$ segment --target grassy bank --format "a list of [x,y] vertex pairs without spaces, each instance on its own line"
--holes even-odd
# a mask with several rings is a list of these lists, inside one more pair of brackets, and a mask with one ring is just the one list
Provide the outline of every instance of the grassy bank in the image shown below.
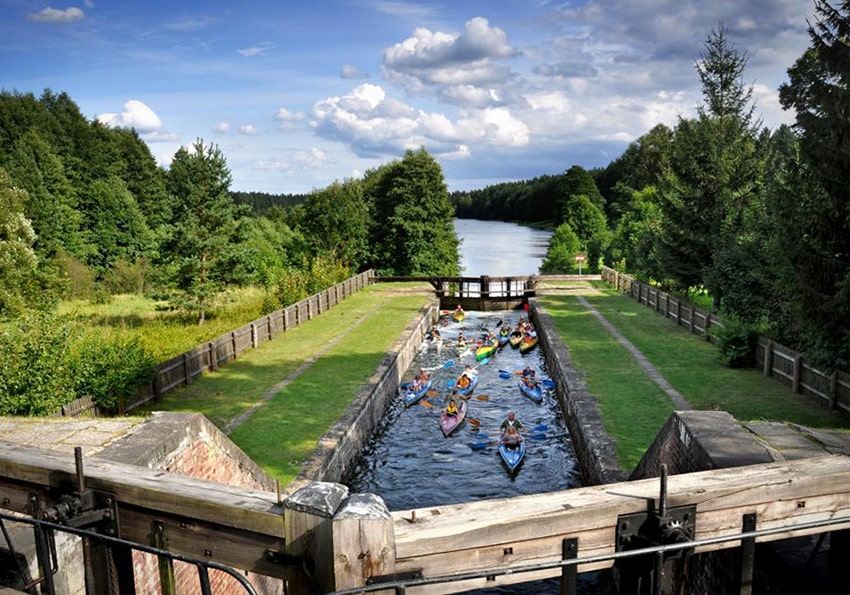
[[[326,312],[243,355],[223,368],[205,375],[192,384],[169,393],[152,408],[161,411],[196,412],[203,414],[219,427],[224,428],[260,403],[261,408],[233,430],[229,437],[256,462],[285,485],[297,476],[301,461],[315,450],[318,439],[337,420],[401,334],[407,324],[428,301],[426,292],[399,293],[389,284],[377,284],[361,290]],[[315,358],[314,362],[296,375],[296,371]]]
[[[725,410],[741,421],[762,420],[787,421],[820,428],[848,428],[848,418],[840,413],[828,411],[811,398],[796,394],[773,379],[765,378],[755,369],[728,369],[719,363],[715,347],[644,306],[600,283],[594,283],[598,291],[584,297],[595,308],[644,354],[666,379],[697,410]],[[588,389],[599,398],[606,429],[617,441],[618,456],[625,469],[633,468],[674,408],[666,394],[649,381],[628,351],[620,345],[574,296],[548,296],[539,300],[552,316],[575,366],[585,372]]]

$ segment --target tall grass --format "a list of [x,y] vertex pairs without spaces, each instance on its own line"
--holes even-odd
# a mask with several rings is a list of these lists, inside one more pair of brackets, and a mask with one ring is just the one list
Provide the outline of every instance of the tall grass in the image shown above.
[[232,291],[224,297],[218,307],[208,314],[205,322],[200,326],[195,317],[169,309],[167,304],[134,294],[113,296],[111,300],[104,304],[78,300],[62,302],[59,307],[59,314],[69,314],[73,319],[105,336],[113,335],[124,338],[137,337],[146,351],[157,361],[164,361],[189,350],[258,318],[263,315],[264,292],[259,288],[244,288]]

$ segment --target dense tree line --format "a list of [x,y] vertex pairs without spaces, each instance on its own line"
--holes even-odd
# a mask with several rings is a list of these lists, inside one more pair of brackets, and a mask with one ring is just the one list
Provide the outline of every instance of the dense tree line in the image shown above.
[[159,168],[144,141],[133,130],[109,128],[84,118],[68,94],[45,90],[41,96],[7,91],[0,92],[0,319],[4,364],[0,369],[0,414],[48,412],[79,394],[94,394],[106,408],[115,405],[116,396],[127,396],[154,365],[138,344],[93,339],[53,312],[61,299],[108,300],[111,294],[136,293],[164,300],[202,323],[230,287],[263,286],[268,311],[288,305],[370,267],[387,274],[408,275],[457,274],[459,267],[458,243],[452,223],[454,215],[440,165],[423,149],[412,151],[358,179],[344,180],[304,196],[233,192],[225,154],[200,139],[176,152],[168,169]]
[[790,81],[779,88],[781,105],[796,112],[796,124],[769,131],[758,118],[751,87],[744,82],[747,55],[735,49],[723,24],[711,32],[694,64],[704,92],[695,118],[680,117],[674,128],[658,125],[630,145],[623,154],[604,168],[587,172],[575,165],[562,174],[451,194],[458,216],[545,224],[556,228],[542,271],[569,271],[576,253],[587,252],[591,271],[603,262],[684,295],[698,290],[711,296],[715,309],[727,319],[730,337],[718,337],[723,342],[765,334],[804,352],[825,369],[850,369],[850,185],[846,182],[850,164],[850,121],[846,112],[850,99],[850,54],[845,43],[850,33],[850,3],[835,8],[824,0],[815,0],[815,18],[809,28],[811,45],[788,71]]

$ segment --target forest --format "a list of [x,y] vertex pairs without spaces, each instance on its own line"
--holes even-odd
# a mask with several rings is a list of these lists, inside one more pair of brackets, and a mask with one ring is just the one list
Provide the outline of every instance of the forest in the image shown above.
[[850,184],[850,119],[850,56],[846,50],[850,14],[818,0],[808,50],[788,69],[789,81],[778,90],[782,107],[796,114],[794,127],[763,128],[745,76],[746,54],[733,47],[722,24],[709,35],[694,68],[702,84],[702,100],[693,118],[680,117],[675,126],[656,125],[605,167],[588,171],[575,164],[562,173],[449,194],[439,163],[422,147],[354,179],[341,180],[303,196],[232,192],[226,158],[217,147],[200,139],[175,154],[169,169],[159,168],[144,141],[131,129],[114,129],[86,119],[68,94],[0,92],[0,350],[6,358],[0,372],[0,414],[45,414],[81,394],[94,395],[106,410],[150,375],[154,363],[139,343],[81,334],[55,313],[58,302],[75,298],[107,303],[113,295],[132,293],[153,297],[202,325],[230,288],[261,287],[266,311],[276,310],[367,268],[391,275],[456,275],[460,266],[453,217],[507,220],[549,226],[555,230],[541,272],[570,271],[576,253],[585,253],[590,271],[603,263],[683,295],[706,294],[736,340],[766,335],[798,350],[826,369],[850,369]]

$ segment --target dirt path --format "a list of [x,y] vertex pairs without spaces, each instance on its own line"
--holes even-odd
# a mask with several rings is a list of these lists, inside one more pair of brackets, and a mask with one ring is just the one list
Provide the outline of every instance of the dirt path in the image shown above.
[[578,294],[577,300],[591,312],[616,340],[630,352],[647,375],[655,384],[665,391],[673,402],[677,410],[688,410],[693,409],[682,395],[672,387],[672,386],[638,348],[626,338],[600,313],[582,296]]

